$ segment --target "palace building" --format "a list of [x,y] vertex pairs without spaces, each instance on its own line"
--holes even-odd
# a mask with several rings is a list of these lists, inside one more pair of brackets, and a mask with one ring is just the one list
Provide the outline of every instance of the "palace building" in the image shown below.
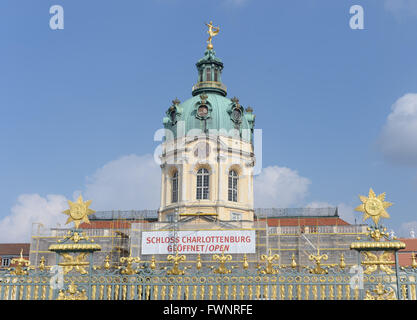
[[337,208],[254,208],[254,174],[258,172],[256,145],[255,115],[252,108],[244,105],[237,97],[228,98],[226,86],[222,82],[223,62],[217,57],[211,41],[220,30],[210,22],[208,26],[209,39],[203,58],[197,61],[197,80],[192,88],[191,97],[182,102],[175,98],[170,107],[161,111],[165,137],[160,148],[161,187],[159,208],[137,211],[94,211],[94,199],[84,201],[81,195],[74,201],[68,201],[69,209],[62,212],[73,226],[46,228],[41,223],[33,225],[31,244],[5,244],[1,253],[2,267],[0,274],[0,300],[272,300],[417,300],[417,244],[415,239],[397,239],[380,221],[391,217],[386,209],[393,205],[387,201],[385,192],[378,195],[370,188],[367,196],[359,195],[360,204],[355,210],[363,213],[363,221],[371,224],[350,224],[341,218]]
[[[89,223],[81,223],[80,228],[101,247],[101,251],[95,253],[94,264],[102,264],[105,259],[115,265],[119,264],[122,257],[140,257],[141,261],[166,263],[167,254],[185,254],[188,262],[201,259],[202,263],[209,263],[212,254],[227,253],[232,255],[235,262],[247,259],[250,269],[259,266],[261,256],[268,253],[279,254],[278,265],[304,266],[312,264],[310,255],[320,251],[330,256],[326,264],[335,265],[341,263],[352,266],[357,260],[357,252],[350,250],[350,243],[366,233],[366,225],[351,225],[339,217],[337,208],[278,208],[254,209],[253,177],[256,160],[254,145],[255,114],[249,105],[245,109],[237,97],[227,97],[227,88],[222,81],[223,63],[214,50],[211,41],[218,31],[210,22],[208,45],[202,58],[197,61],[197,81],[192,88],[191,97],[183,102],[175,99],[165,112],[162,121],[166,134],[162,145],[160,205],[158,210],[97,212],[89,215]],[[48,266],[56,264],[56,255],[47,249],[68,233],[68,228],[45,228],[41,225],[33,229],[30,251],[30,263],[37,266],[42,258]]]

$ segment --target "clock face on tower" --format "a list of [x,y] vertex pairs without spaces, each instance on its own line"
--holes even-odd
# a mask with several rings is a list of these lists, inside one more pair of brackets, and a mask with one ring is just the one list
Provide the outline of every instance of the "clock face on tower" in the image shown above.
[[208,114],[208,107],[205,105],[201,105],[200,107],[199,105],[197,112],[198,116],[203,118],[207,116]]
[[241,110],[239,109],[234,109],[232,113],[232,119],[237,122],[240,121],[240,120],[242,116]]

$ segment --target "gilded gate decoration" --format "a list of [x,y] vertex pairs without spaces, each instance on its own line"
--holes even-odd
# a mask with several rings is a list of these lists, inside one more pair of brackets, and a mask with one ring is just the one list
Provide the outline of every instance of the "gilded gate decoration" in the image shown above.
[[[37,267],[32,266],[22,256],[13,262],[16,266],[0,274],[0,300],[219,300],[252,300],[256,299],[269,300],[385,300],[389,299],[416,300],[417,274],[417,263],[414,254],[410,267],[398,268],[398,250],[405,247],[404,243],[389,237],[379,220],[387,217],[385,195],[376,196],[371,189],[368,198],[361,196],[362,205],[356,209],[365,213],[364,218],[372,218],[374,225],[370,227],[368,235],[351,244],[351,249],[358,251],[358,264],[356,268],[347,267],[343,253],[339,258],[340,264],[324,264],[330,254],[322,254],[317,247],[317,253],[309,255],[313,266],[300,266],[293,254],[290,265],[279,264],[279,255],[272,253],[261,255],[259,261],[249,261],[245,254],[243,260],[235,260],[231,254],[214,254],[211,261],[202,261],[200,255],[193,261],[188,261],[185,255],[152,256],[149,261],[142,261],[139,257],[123,256],[117,265],[107,255],[101,265],[93,265],[93,254],[101,250],[100,246],[91,240],[78,228],[70,230],[58,243],[50,246],[49,250],[56,252],[58,267],[62,268],[62,274],[53,273],[54,267],[45,265],[45,260],[42,256]],[[90,202],[84,202],[80,196],[76,209],[76,213],[66,212],[72,219],[85,220]],[[364,268],[363,274],[352,272],[360,270],[359,265]],[[56,276],[62,276],[61,286],[57,280]]]

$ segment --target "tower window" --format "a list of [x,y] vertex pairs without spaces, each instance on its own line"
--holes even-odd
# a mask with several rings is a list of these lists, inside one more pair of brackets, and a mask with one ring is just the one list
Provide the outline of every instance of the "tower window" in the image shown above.
[[173,174],[172,179],[172,202],[174,203],[178,201],[178,171],[177,171]]
[[228,183],[228,200],[231,201],[237,202],[238,184],[238,175],[235,170],[231,170],[230,172],[229,170]]
[[217,82],[218,80],[218,70],[216,69],[214,69],[214,81]]
[[212,81],[211,72],[211,68],[207,68],[206,71],[206,81]]
[[10,258],[2,258],[2,262],[1,266],[4,267],[9,267],[10,265]]
[[206,168],[202,168],[198,170],[197,175],[197,182],[196,197],[198,200],[205,199],[209,199],[209,172]]
[[199,73],[199,82],[202,82],[203,80],[203,70],[200,70]]

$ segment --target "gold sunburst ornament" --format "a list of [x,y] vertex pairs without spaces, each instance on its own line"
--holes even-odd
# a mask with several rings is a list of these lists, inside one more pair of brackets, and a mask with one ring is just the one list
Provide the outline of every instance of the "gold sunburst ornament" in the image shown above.
[[364,213],[363,220],[364,221],[370,217],[377,226],[380,218],[389,218],[389,215],[385,209],[393,205],[391,203],[385,201],[385,192],[377,196],[371,188],[370,188],[368,197],[364,196],[359,196],[362,203],[354,210],[359,211]]
[[92,201],[90,200],[84,202],[82,196],[80,195],[76,202],[73,202],[69,200],[68,199],[68,203],[70,207],[71,208],[64,211],[63,212],[63,213],[69,216],[66,222],[66,224],[71,223],[69,222],[74,222],[76,228],[80,227],[79,226],[82,222],[89,223],[90,223],[88,216],[89,215],[96,212],[95,211],[87,207],[91,206],[90,205]]

